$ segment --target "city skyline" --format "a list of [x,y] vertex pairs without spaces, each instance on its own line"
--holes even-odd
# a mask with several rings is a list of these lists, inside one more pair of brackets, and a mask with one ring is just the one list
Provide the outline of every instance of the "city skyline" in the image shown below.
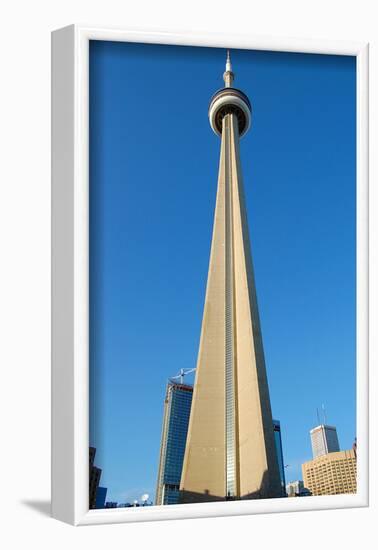
[[[224,64],[224,50],[104,43],[91,45],[91,152],[92,218],[97,224],[91,224],[91,265],[93,308],[91,315],[91,335],[94,342],[91,385],[91,435],[110,500],[131,500],[146,491],[154,496],[162,413],[161,400],[167,378],[183,367],[195,367],[200,321],[203,306],[215,195],[218,145],[208,126],[206,110],[211,93],[223,84],[219,78]],[[355,67],[352,58],[243,51],[232,51],[239,87],[249,94],[254,112],[253,130],[242,145],[242,161],[252,237],[254,260],[273,416],[281,419],[284,459],[291,469],[286,470],[287,480],[299,477],[301,463],[312,456],[308,438],[319,403],[325,402],[332,423],[338,426],[341,448],[350,448],[355,435],[354,398],[354,221]],[[176,273],[164,266],[175,258]],[[141,301],[137,288],[142,285],[145,302]],[[158,81],[161,74],[172,75],[163,83]],[[179,283],[185,284],[185,296],[179,294]],[[280,100],[272,90],[279,82]],[[189,151],[193,157],[188,165],[184,154]],[[190,100],[196,106],[189,112],[186,107]],[[175,153],[168,163],[166,149]],[[166,330],[172,335],[168,346]],[[128,102],[139,107],[131,111]],[[335,389],[335,379],[342,380]]]

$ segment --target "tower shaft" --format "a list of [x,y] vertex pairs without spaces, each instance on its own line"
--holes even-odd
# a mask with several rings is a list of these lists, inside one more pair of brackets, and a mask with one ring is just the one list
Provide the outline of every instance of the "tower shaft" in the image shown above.
[[245,498],[265,498],[281,496],[281,490],[278,463],[274,443],[273,425],[253,271],[239,154],[239,124],[237,115],[231,111],[222,117],[221,148],[216,205],[208,277],[192,406],[180,487],[182,502],[193,502]]

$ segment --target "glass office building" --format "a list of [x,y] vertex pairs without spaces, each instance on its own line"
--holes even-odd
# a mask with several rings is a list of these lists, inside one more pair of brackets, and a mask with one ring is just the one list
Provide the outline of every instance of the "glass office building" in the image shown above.
[[189,385],[169,382],[167,386],[164,409],[164,413],[160,453],[160,459],[155,504],[159,505],[174,504],[179,504],[179,489],[184,456],[193,391],[193,387]]
[[284,465],[282,445],[281,430],[280,421],[273,419],[274,437],[276,451],[278,460],[280,477],[281,481],[282,491],[282,496],[286,496],[286,487],[285,478]]
[[321,456],[334,452],[339,452],[340,450],[336,428],[336,427],[328,425],[322,424],[310,430],[311,443],[313,454],[314,459]]

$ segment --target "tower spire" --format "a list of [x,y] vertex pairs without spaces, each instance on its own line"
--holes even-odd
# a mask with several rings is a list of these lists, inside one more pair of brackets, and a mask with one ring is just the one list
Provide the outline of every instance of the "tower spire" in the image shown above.
[[230,55],[230,51],[228,48],[227,52],[226,63],[225,71],[223,75],[223,79],[226,87],[232,87],[232,85],[234,78],[234,74],[232,71],[232,67]]

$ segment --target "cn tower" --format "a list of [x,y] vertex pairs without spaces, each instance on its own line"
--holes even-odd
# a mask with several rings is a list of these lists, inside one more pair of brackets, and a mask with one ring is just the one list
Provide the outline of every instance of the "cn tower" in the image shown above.
[[191,411],[180,486],[180,501],[184,503],[192,502],[280,497],[282,493],[277,456],[275,448],[272,416],[256,292],[240,161],[239,141],[249,130],[251,123],[251,105],[247,95],[233,87],[234,76],[228,51],[223,79],[225,86],[212,97],[209,108],[210,127],[221,139],[221,146],[216,204],[207,285]]

